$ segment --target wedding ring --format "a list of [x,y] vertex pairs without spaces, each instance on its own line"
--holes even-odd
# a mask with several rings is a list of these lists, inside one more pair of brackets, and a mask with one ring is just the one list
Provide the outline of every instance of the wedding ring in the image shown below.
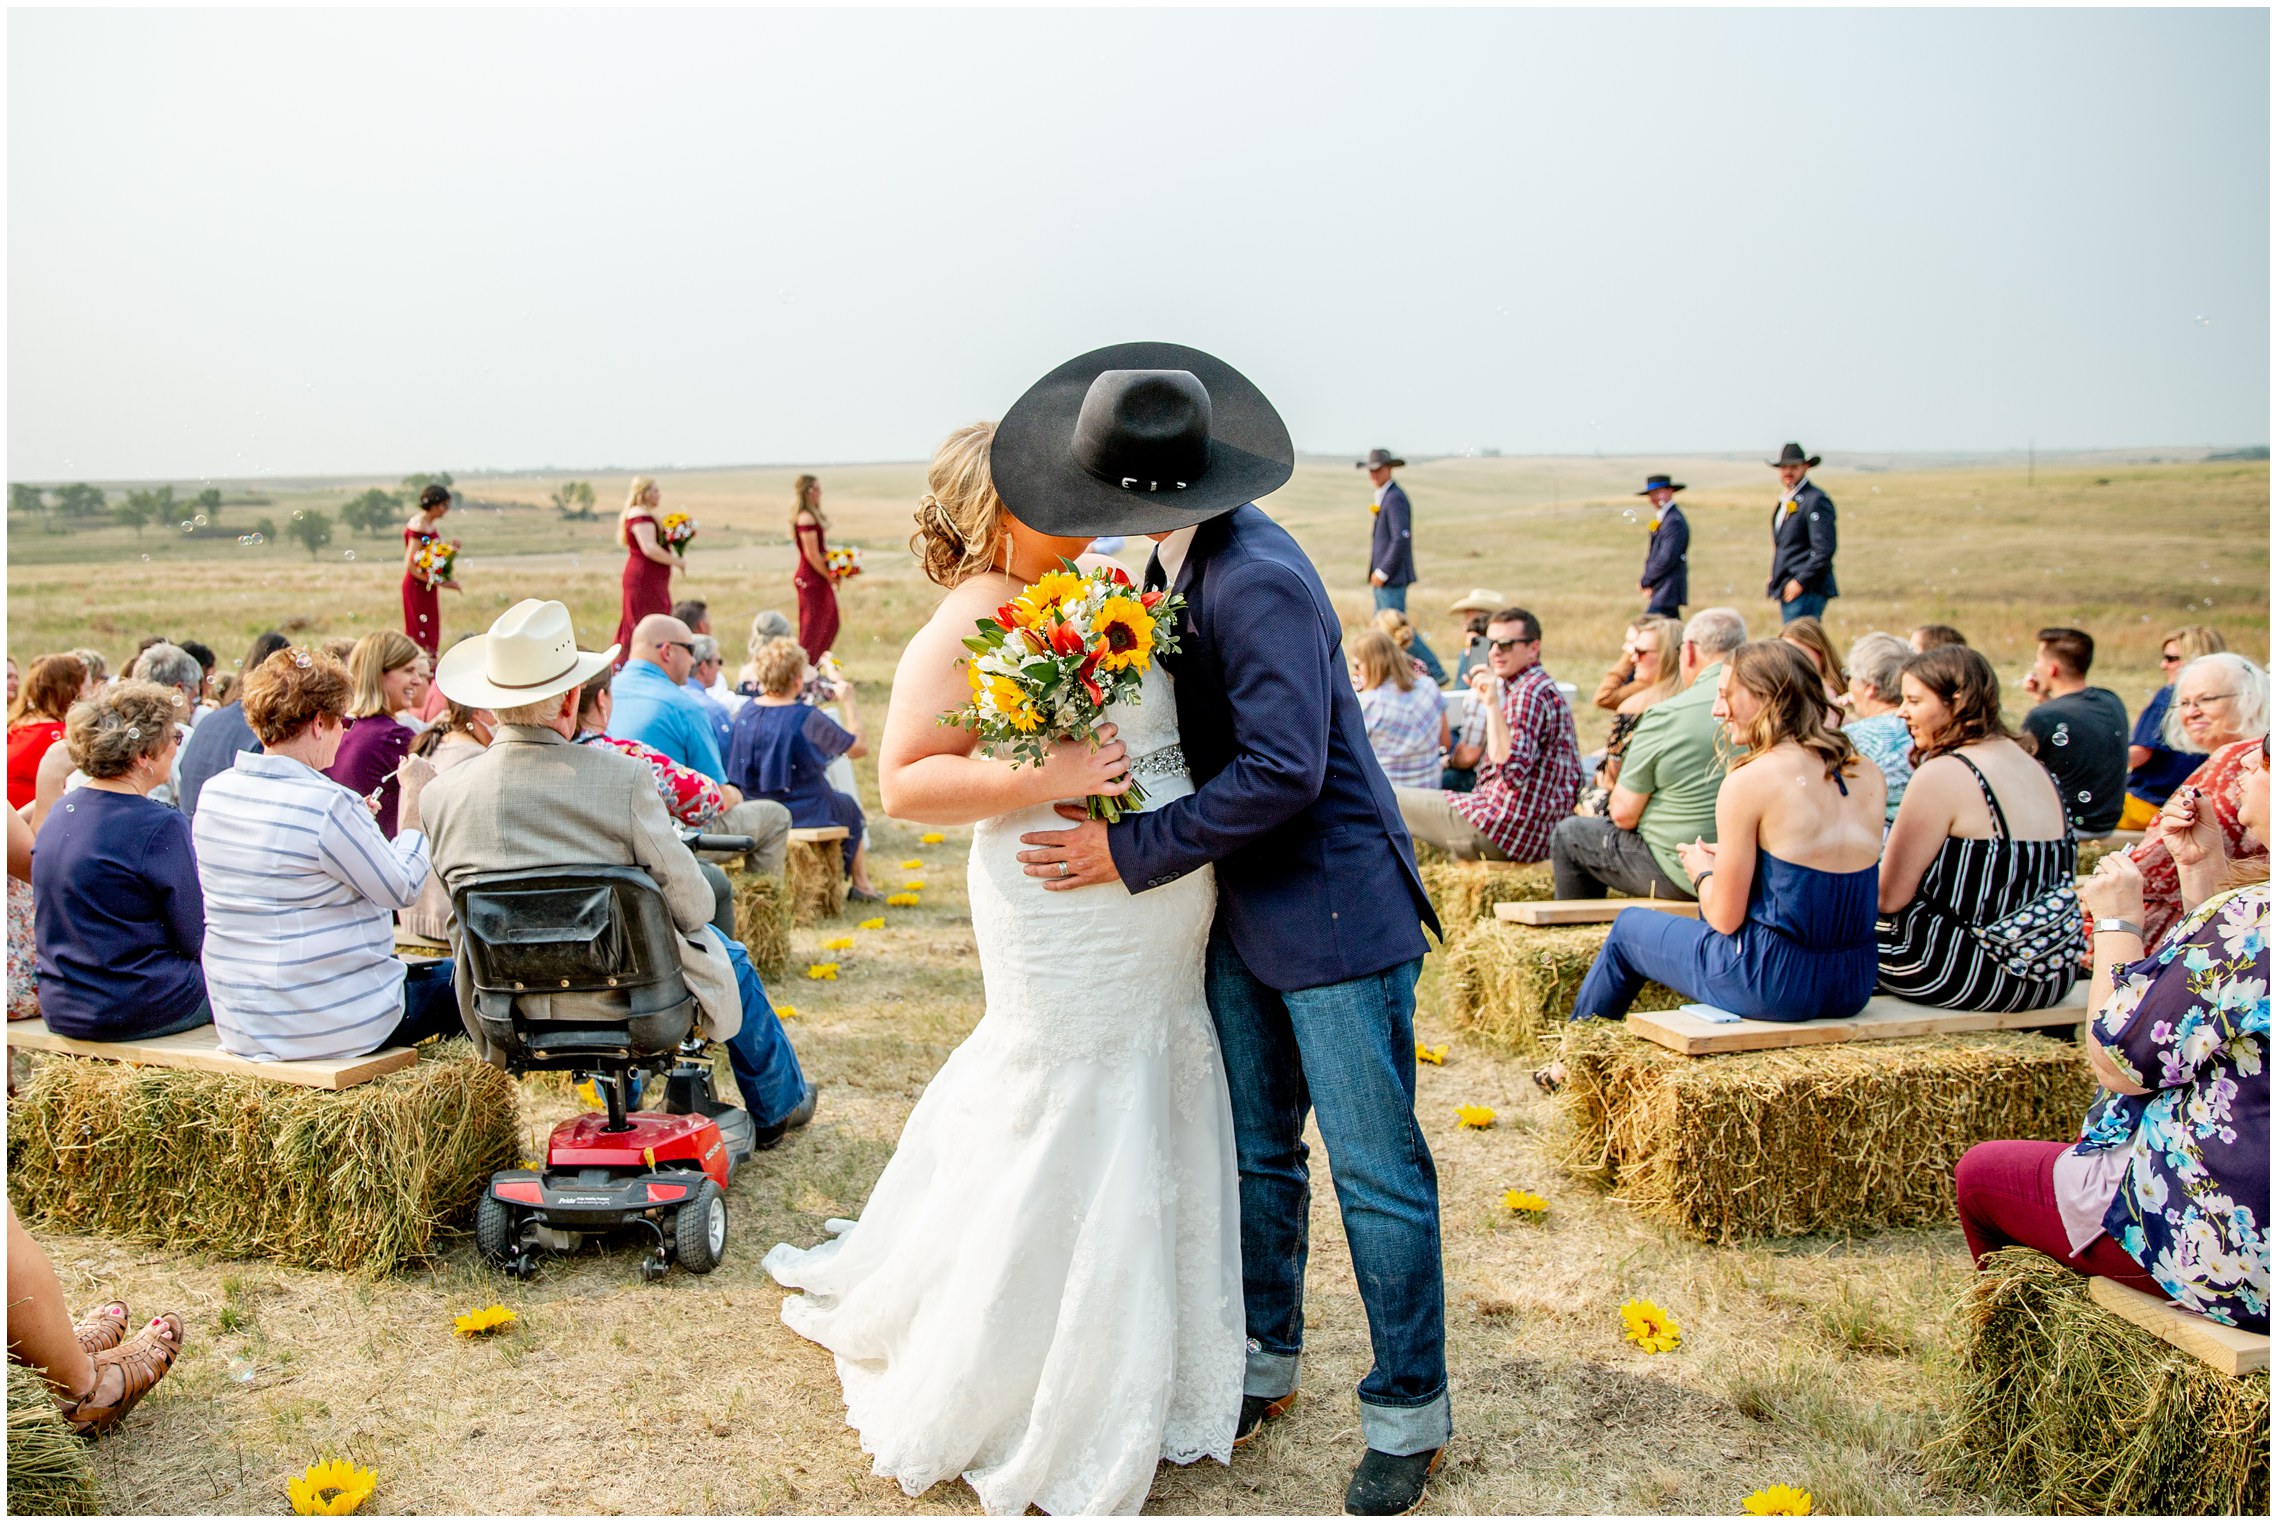
[[1059,869],[1059,875],[1064,878],[1070,874],[1071,870],[1070,864],[1065,859],[1058,863]]

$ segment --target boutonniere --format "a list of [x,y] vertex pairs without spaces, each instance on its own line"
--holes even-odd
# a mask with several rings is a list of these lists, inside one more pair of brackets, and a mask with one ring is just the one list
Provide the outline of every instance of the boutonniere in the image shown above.
[[1662,517],[1657,514],[1651,518],[1647,529],[1652,532],[1657,532],[1663,521]]
[[1371,504],[1371,515],[1380,515],[1382,505],[1379,501]]

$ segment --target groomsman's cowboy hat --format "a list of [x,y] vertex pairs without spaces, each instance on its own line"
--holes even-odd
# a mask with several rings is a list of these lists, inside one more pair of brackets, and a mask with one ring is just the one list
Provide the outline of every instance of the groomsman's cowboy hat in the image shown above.
[[496,710],[534,704],[580,686],[613,664],[620,647],[613,645],[604,653],[579,652],[568,610],[558,601],[525,599],[503,613],[484,636],[462,640],[442,655],[433,679],[447,698],[470,707]]
[[1403,468],[1407,465],[1406,461],[1381,448],[1370,450],[1365,458],[1355,462],[1355,469],[1392,468]]
[[1821,457],[1816,455],[1805,457],[1801,444],[1794,442],[1789,442],[1783,445],[1778,459],[1766,462],[1770,466],[1776,467],[1786,465],[1801,464],[1808,468],[1816,468],[1821,462]]
[[1453,613],[1477,612],[1482,613],[1495,613],[1508,606],[1508,601],[1499,593],[1485,589],[1473,589],[1467,596],[1449,605],[1449,611]]
[[1667,474],[1655,474],[1648,477],[1646,488],[1633,495],[1648,496],[1655,490],[1665,489],[1674,492],[1680,492],[1686,489],[1685,484],[1674,482]]
[[1202,351],[1171,343],[1143,342],[1101,348],[1062,364],[1031,387],[1004,416],[991,443],[990,468],[995,490],[1017,518],[1042,533],[1072,537],[1148,534],[1183,528],[1223,514],[1281,487],[1293,472],[1294,452],[1288,429],[1261,391],[1232,367]]

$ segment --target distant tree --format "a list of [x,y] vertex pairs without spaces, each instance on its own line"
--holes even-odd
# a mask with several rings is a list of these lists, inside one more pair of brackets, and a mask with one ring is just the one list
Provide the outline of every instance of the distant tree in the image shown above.
[[330,543],[332,538],[332,527],[330,517],[320,510],[312,508],[296,512],[289,524],[288,531],[291,537],[307,549],[313,561],[321,549]]
[[145,527],[152,519],[153,515],[149,503],[145,500],[149,494],[142,492],[132,492],[112,510],[115,522],[133,529],[139,541]]
[[272,543],[278,538],[274,519],[264,517],[256,520],[251,531],[265,542]]
[[129,490],[120,506],[112,511],[117,521],[135,528],[139,539],[143,524],[155,524],[164,527],[171,524],[185,507],[175,501],[172,484],[153,489]]
[[108,502],[103,489],[84,483],[72,483],[55,489],[55,510],[67,518],[91,518],[103,513]]
[[563,519],[591,520],[595,517],[595,494],[590,484],[582,481],[571,481],[551,493],[551,503]]
[[223,495],[219,489],[208,487],[197,494],[185,504],[189,509],[206,515],[210,523],[218,524],[223,504]]
[[371,535],[383,535],[396,523],[403,510],[403,501],[398,495],[375,487],[350,500],[339,510],[343,526]]
[[400,484],[404,501],[415,503],[425,487],[432,484],[450,488],[454,482],[449,472],[417,473],[404,477]]
[[48,510],[44,490],[36,486],[22,483],[9,483],[7,511],[11,514],[27,514],[37,517],[44,516]]

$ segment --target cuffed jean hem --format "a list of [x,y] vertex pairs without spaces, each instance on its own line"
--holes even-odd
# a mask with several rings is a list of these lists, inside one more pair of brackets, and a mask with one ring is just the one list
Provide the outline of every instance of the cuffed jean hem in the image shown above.
[[1301,1355],[1272,1353],[1252,1346],[1248,1352],[1243,1387],[1243,1395],[1275,1400],[1289,1395],[1299,1388],[1301,1373]]
[[1399,1456],[1425,1453],[1444,1447],[1452,1437],[1451,1408],[1447,1390],[1443,1390],[1416,1406],[1390,1406],[1365,1400],[1361,1402],[1362,1430],[1369,1448],[1388,1455]]

